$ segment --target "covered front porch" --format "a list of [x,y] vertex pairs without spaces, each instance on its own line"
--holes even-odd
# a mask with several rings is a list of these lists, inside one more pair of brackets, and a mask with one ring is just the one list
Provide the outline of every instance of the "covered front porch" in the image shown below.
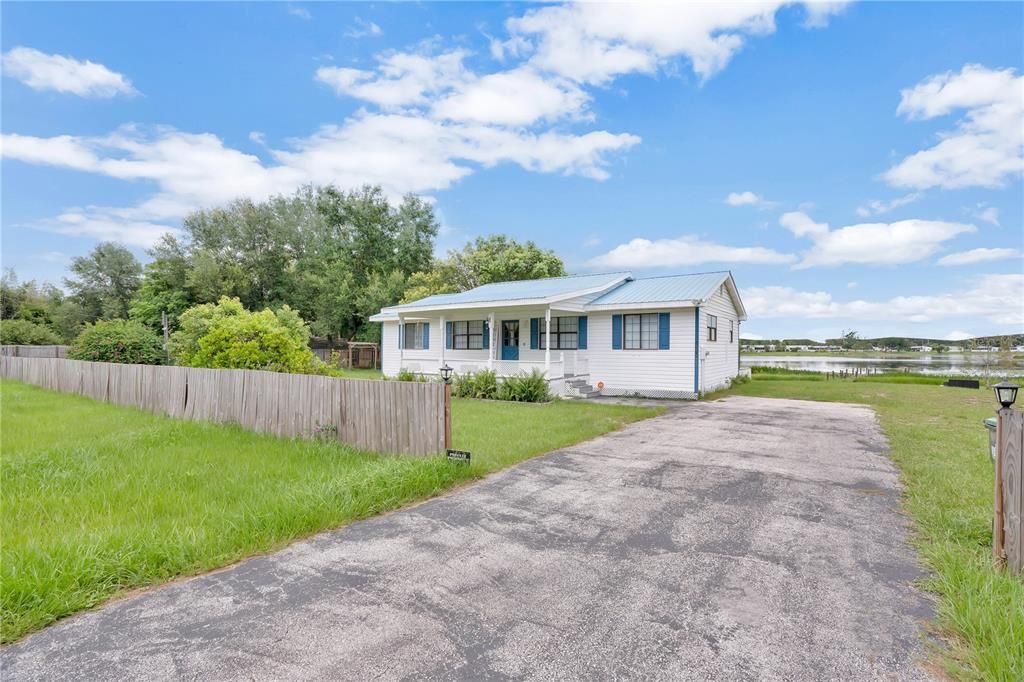
[[578,307],[553,305],[541,307],[474,308],[402,314],[396,316],[396,338],[390,338],[385,322],[384,344],[398,349],[397,366],[390,368],[395,372],[403,370],[425,375],[436,375],[441,366],[447,364],[459,375],[486,370],[494,371],[500,378],[528,374],[535,370],[542,372],[556,393],[565,393],[556,383],[588,377],[589,373],[586,348],[587,322]]

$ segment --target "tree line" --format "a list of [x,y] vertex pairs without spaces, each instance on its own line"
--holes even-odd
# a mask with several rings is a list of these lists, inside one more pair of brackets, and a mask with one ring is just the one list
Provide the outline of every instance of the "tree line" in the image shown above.
[[261,202],[241,198],[224,207],[194,211],[183,220],[180,238],[168,233],[148,252],[151,260],[143,266],[127,248],[111,242],[100,243],[87,255],[72,259],[63,289],[48,283],[19,282],[13,270],[6,270],[0,283],[0,335],[5,343],[71,343],[87,325],[104,320],[132,320],[158,333],[164,313],[173,331],[186,311],[203,304],[214,304],[226,296],[250,311],[291,309],[318,338],[380,341],[380,327],[368,319],[382,307],[434,294],[456,292],[491,282],[551,277],[566,274],[564,263],[551,251],[498,234],[480,237],[438,259],[433,253],[440,225],[431,203],[409,194],[394,206],[378,185],[345,192],[332,186],[305,186],[289,196],[277,196]]

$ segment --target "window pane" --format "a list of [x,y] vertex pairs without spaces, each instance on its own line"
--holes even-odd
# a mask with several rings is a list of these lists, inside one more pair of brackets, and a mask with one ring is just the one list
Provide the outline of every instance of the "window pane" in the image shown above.
[[454,347],[457,349],[466,349],[467,345],[468,337],[465,335],[457,335],[454,339]]
[[564,317],[558,318],[558,328],[560,332],[576,332],[578,325],[578,317],[572,316],[574,317]]
[[625,339],[624,347],[627,349],[637,349],[641,348],[641,337],[640,333],[641,319],[640,315],[624,315]]
[[469,335],[469,349],[482,349],[483,345],[482,343],[483,339],[483,335],[474,335]]
[[539,349],[546,349],[546,334],[542,330],[539,334]]
[[577,334],[574,332],[569,332],[559,334],[559,349],[577,349]]
[[468,323],[469,327],[469,334],[483,334],[483,320],[475,320]]
[[462,321],[460,322],[454,322],[454,334],[463,334],[467,333],[467,322]]

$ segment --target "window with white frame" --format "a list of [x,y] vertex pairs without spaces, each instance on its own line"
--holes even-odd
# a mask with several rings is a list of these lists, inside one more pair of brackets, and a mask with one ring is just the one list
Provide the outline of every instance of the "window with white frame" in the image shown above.
[[628,350],[643,349],[659,349],[659,313],[652,314],[635,314],[623,315],[624,348]]
[[717,316],[708,314],[707,319],[707,341],[717,341]]
[[424,323],[420,322],[404,324],[403,349],[420,350],[424,349],[423,340],[423,331]]
[[[551,319],[551,332],[552,342],[551,349],[578,349],[578,316],[571,317],[555,317]],[[546,327],[545,321],[540,319],[540,333],[539,346],[542,350],[547,348]]]
[[453,322],[453,347],[456,349],[483,349],[484,320],[474,320],[472,321],[459,321]]

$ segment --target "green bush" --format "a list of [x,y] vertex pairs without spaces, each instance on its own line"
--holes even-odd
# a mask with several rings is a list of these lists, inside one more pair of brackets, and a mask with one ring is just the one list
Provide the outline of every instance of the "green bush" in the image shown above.
[[116,319],[88,324],[74,341],[67,354],[70,359],[129,364],[142,364],[159,365],[165,363],[166,358],[160,337],[150,329],[138,322]]
[[426,378],[411,371],[404,368],[401,368],[395,378],[396,381],[413,382],[425,382]]
[[506,378],[502,383],[498,392],[497,399],[521,402],[547,402],[552,398],[543,372],[535,368],[530,374],[510,377]]
[[482,370],[478,372],[461,375],[456,375],[453,386],[453,395],[457,397],[485,399],[494,399],[498,397],[499,389],[496,372],[492,370]]
[[201,304],[186,311],[179,317],[179,329],[171,337],[171,353],[180,364],[195,367],[253,369],[295,373],[319,373],[323,366],[308,347],[310,335],[308,327],[298,314],[287,306],[275,311],[267,309],[257,312],[246,311],[237,298],[222,297],[217,304]]
[[12,345],[57,345],[61,343],[61,339],[52,330],[41,324],[21,319],[5,319],[0,322],[0,343]]

